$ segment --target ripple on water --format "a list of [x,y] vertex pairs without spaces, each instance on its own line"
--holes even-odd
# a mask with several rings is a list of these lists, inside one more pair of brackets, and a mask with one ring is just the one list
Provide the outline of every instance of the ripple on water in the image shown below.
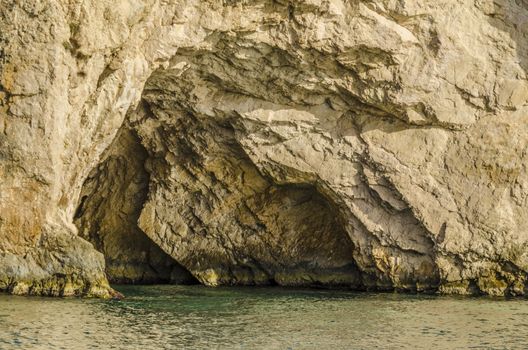
[[481,298],[465,298],[343,292],[344,291],[298,290],[274,288],[220,288],[212,289],[199,286],[123,286],[117,288],[128,296],[120,302],[88,299],[73,299],[30,298],[0,295],[0,349],[202,349],[206,348],[233,349],[387,349],[429,348],[528,349],[528,301]]

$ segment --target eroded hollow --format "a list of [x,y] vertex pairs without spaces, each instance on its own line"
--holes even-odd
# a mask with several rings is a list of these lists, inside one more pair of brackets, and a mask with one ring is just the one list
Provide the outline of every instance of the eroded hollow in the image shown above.
[[106,258],[106,272],[110,282],[117,283],[179,283],[188,284],[197,282],[191,274],[150,240],[137,226],[137,221],[148,192],[149,176],[144,167],[147,154],[133,130],[123,127],[107,151],[103,162],[91,172],[83,187],[79,204],[74,220],[81,236],[91,242]]
[[147,167],[150,174],[149,196],[139,219],[140,228],[167,253],[184,266],[202,283],[208,285],[264,285],[277,284],[285,286],[343,286],[357,288],[361,287],[361,277],[353,257],[354,247],[344,227],[338,211],[332,204],[312,183],[275,183],[273,178],[263,173],[246,153],[237,139],[232,118],[214,118],[187,110],[179,111],[173,104],[170,111],[163,111],[151,100],[141,120],[136,127],[149,152]]
[[171,123],[152,126],[152,117],[145,118],[133,128],[123,127],[105,155],[104,160],[91,174],[84,184],[75,220],[81,235],[105,255],[109,281],[121,283],[191,283],[198,281],[207,285],[263,285],[344,287],[361,288],[361,276],[353,257],[354,247],[332,203],[311,184],[277,184],[261,173],[235,140],[234,131],[230,123],[187,116],[180,119],[171,119]]

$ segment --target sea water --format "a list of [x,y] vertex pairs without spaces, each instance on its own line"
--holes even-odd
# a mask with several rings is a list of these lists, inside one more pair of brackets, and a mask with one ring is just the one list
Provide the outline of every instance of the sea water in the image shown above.
[[187,349],[472,349],[528,349],[528,300],[436,296],[386,293],[360,293],[344,291],[284,289],[280,288],[209,288],[201,286],[114,286],[127,296],[122,300],[106,300],[71,298],[47,298],[0,295],[0,349]]

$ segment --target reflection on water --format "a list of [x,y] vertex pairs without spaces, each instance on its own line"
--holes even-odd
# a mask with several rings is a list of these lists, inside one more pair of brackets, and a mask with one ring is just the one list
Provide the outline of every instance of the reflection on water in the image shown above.
[[254,349],[384,349],[431,348],[528,349],[528,300],[509,300],[482,298],[464,298],[361,293],[270,288],[222,288],[212,289],[200,286],[117,286],[128,297],[121,301],[74,299],[31,298],[0,295],[0,349]]

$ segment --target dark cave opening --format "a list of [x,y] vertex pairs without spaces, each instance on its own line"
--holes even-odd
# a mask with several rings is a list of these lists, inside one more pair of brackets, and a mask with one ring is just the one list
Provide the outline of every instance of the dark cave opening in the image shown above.
[[[168,165],[164,157],[153,159],[143,146],[135,130],[123,127],[99,164],[85,181],[74,220],[82,237],[89,241],[105,256],[107,277],[112,284],[150,284],[154,283],[224,285],[257,285],[326,288],[330,287],[361,289],[361,275],[353,256],[353,245],[345,229],[338,210],[313,184],[275,184],[260,173],[236,143],[231,139],[233,130],[229,127],[201,121],[198,127],[191,118],[186,126],[186,133],[179,133],[180,141],[185,147],[174,146],[173,156],[179,157],[176,165]],[[166,215],[180,215],[189,227],[191,238],[177,243],[179,255],[175,255],[174,248],[152,238],[158,236],[140,226],[139,219],[150,192],[160,194],[160,189],[152,188],[151,177],[165,176],[171,166],[187,173],[197,171],[191,176],[162,186],[171,193],[185,192],[184,196],[173,202],[166,209],[167,202],[159,203]],[[195,132],[214,143],[198,145],[185,138],[195,136]],[[237,241],[226,251],[219,239]],[[211,170],[210,164],[202,163],[208,159],[221,162]],[[218,274],[218,284],[210,280],[209,271]],[[206,130],[212,125],[224,130]],[[203,183],[210,183],[209,189],[200,188]],[[211,156],[196,155],[206,150]],[[160,216],[160,222],[171,219]],[[155,185],[164,182],[155,178]],[[171,194],[162,194],[166,201]]]
[[149,176],[144,167],[147,154],[134,131],[125,127],[120,130],[113,143],[107,150],[103,161],[93,170],[84,184],[77,209],[74,216],[74,222],[79,230],[79,235],[93,244],[105,257],[107,277],[111,283],[122,284],[195,284],[199,282],[187,270],[157,246],[136,224],[143,205],[147,197]]
[[[279,183],[271,176],[262,172],[246,153],[236,136],[236,116],[221,113],[213,118],[196,112],[169,90],[173,86],[170,73],[159,70],[148,80],[138,109],[130,114],[116,137],[103,156],[103,160],[92,172],[84,184],[74,221],[78,228],[80,236],[91,242],[105,256],[108,279],[114,283],[201,283],[207,285],[273,285],[299,287],[329,287],[363,289],[362,275],[354,257],[354,247],[339,209],[316,185],[308,182],[292,183]],[[168,90],[160,93],[160,87]]]
[[[197,115],[186,110],[174,110],[160,116],[151,116],[136,125],[146,145],[154,145],[147,162],[151,180],[149,199],[139,219],[141,229],[162,248],[191,271],[201,283],[211,286],[224,285],[273,285],[299,287],[329,287],[362,289],[361,273],[354,259],[354,247],[338,208],[312,183],[276,183],[273,178],[261,172],[245,152],[236,138],[236,132],[230,120]],[[157,107],[146,106],[148,111],[160,111]],[[166,103],[173,109],[174,104]]]

